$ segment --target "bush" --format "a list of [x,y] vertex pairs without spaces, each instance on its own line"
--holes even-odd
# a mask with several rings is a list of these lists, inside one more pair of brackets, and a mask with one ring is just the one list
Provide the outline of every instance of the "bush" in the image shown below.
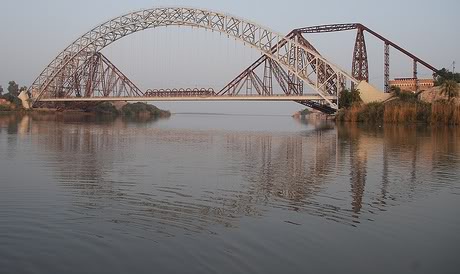
[[149,104],[138,102],[139,103],[129,104],[125,105],[122,109],[122,114],[126,116],[152,116],[156,117],[165,116],[169,116],[169,112],[161,110],[155,106]]
[[431,109],[432,113],[431,118],[431,123],[436,124],[460,125],[460,105],[447,101],[443,100],[441,101],[437,101],[432,104]]
[[0,112],[3,111],[11,111],[11,107],[7,105],[0,105]]
[[344,109],[339,111],[336,117],[338,121],[360,122],[369,124],[388,123],[397,123],[401,124],[414,123],[423,123],[458,124],[460,121],[460,106],[456,106],[453,104],[449,107],[444,104],[434,105],[433,106],[429,103],[421,102],[406,102],[398,100],[399,101],[393,101],[385,104],[381,103],[370,103],[366,105],[355,105],[348,109]]
[[14,96],[9,93],[6,94],[1,96],[0,97],[0,98],[4,99],[8,101],[14,105],[17,107],[15,108],[22,108],[22,102],[18,97]]
[[378,123],[382,123],[383,121],[384,114],[385,108],[384,104],[380,103],[370,103],[365,105],[364,105],[361,110],[358,114],[358,121],[360,122],[364,122],[373,124]]
[[93,111],[98,114],[117,115],[119,114],[118,110],[109,102],[104,102],[99,104],[94,107]]
[[303,116],[311,114],[313,112],[309,109],[307,108],[305,109],[301,111],[300,110],[300,115],[305,115]]
[[339,100],[339,108],[349,108],[356,104],[361,104],[362,100],[360,96],[360,91],[356,89],[348,90],[346,89],[341,92],[340,91]]
[[416,102],[418,100],[417,96],[418,95],[414,93],[409,91],[401,91],[398,95],[399,100],[403,102]]
[[418,122],[426,123],[430,123],[431,121],[430,122],[432,115],[432,104],[420,101],[420,102],[417,103],[417,116],[416,118]]

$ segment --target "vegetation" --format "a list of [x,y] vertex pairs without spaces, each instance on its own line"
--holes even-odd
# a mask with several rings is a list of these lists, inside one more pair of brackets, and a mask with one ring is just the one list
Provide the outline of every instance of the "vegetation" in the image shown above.
[[339,108],[349,108],[356,104],[360,104],[362,101],[360,95],[360,91],[357,89],[353,89],[349,90],[344,90],[340,93],[339,100]]
[[[460,105],[451,99],[459,95],[459,89],[458,85],[455,81],[449,80],[444,82],[441,92],[447,96],[450,100],[442,100],[431,103],[420,101],[417,94],[407,91],[403,91],[397,87],[390,87],[396,99],[386,103],[377,103],[361,104],[356,97],[349,106],[341,108],[336,117],[337,121],[357,122],[373,124],[394,123],[398,123],[402,124],[413,123],[439,124],[452,125],[460,125]],[[345,96],[351,96],[349,93]],[[350,101],[344,101],[347,103]]]
[[8,93],[4,94],[3,93],[4,91],[2,86],[0,86],[0,99],[4,99],[11,103],[11,105],[4,105],[0,106],[0,111],[8,111],[22,109],[22,102],[18,97],[20,91],[25,90],[28,88],[26,87],[19,88],[19,85],[14,81],[10,81],[8,84]]
[[8,93],[4,95],[1,95],[0,98],[3,99],[4,99],[8,101],[13,104],[16,108],[22,108],[22,102],[18,97],[11,94],[12,93]]
[[442,85],[441,93],[448,97],[449,102],[450,101],[454,98],[459,96],[459,85],[456,81],[452,80],[446,80]]
[[104,103],[97,104],[93,110],[92,111],[98,114],[109,115],[114,115],[114,116],[119,114],[118,110],[109,102],[102,102]]
[[311,114],[313,112],[309,109],[307,108],[305,109],[301,111],[300,110],[300,115],[304,116],[307,115]]
[[443,68],[435,74],[435,86],[441,86],[447,81],[452,80],[450,81],[455,81],[456,83],[460,83],[460,73],[454,73],[450,71],[445,68]]
[[110,102],[102,102],[86,110],[89,112],[104,115],[116,116],[121,115],[127,117],[136,117],[147,118],[162,117],[166,117],[171,116],[169,112],[160,109],[155,106],[149,104],[143,103],[126,104],[119,110]]
[[392,86],[390,88],[390,92],[394,94],[392,95],[396,97],[401,101],[406,102],[416,102],[418,99],[418,95],[415,93],[408,91],[401,90],[401,88],[400,87]]
[[19,94],[19,86],[15,81],[11,81],[7,84],[9,85],[7,89],[10,95],[14,97],[17,97]]
[[355,105],[350,108],[340,110],[337,115],[337,121],[358,122],[373,124],[394,123],[402,124],[419,123],[433,124],[456,125],[460,125],[460,105],[453,102],[444,100],[431,103],[428,103],[420,101],[404,101],[398,99],[385,104],[381,103],[373,103],[362,105]]
[[[115,116],[120,115],[134,117],[150,118],[151,117],[169,117],[171,112],[162,110],[152,105],[143,103],[126,104],[120,111],[110,102],[104,102],[94,106],[90,106],[86,111],[91,112],[98,114]],[[10,81],[8,84],[8,93],[3,94],[3,89],[0,85],[0,99],[5,99],[12,104],[6,105],[0,105],[0,111],[8,111],[22,109],[22,101],[18,97],[21,92],[28,89],[25,86],[21,87],[14,81]]]
[[129,104],[125,105],[122,109],[122,115],[131,117],[136,116],[141,116],[146,117],[144,116],[157,117],[166,117],[171,115],[168,111],[161,110],[155,106],[149,104],[143,103],[137,102],[139,103]]
[[0,112],[5,111],[11,111],[12,110],[10,106],[6,105],[0,105]]

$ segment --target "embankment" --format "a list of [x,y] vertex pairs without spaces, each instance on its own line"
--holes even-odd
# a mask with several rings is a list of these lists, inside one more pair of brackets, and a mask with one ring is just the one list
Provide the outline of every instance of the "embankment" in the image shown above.
[[386,123],[397,124],[424,123],[426,124],[447,125],[460,125],[460,105],[453,101],[442,100],[431,103],[420,101],[413,101],[407,102],[399,100],[396,100],[386,103],[355,104],[349,108],[343,109],[338,112],[336,118],[337,122],[351,122],[374,123],[382,124]]

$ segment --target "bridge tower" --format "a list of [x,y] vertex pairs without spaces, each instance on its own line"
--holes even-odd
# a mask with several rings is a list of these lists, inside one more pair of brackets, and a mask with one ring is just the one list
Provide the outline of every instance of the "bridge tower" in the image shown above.
[[353,56],[352,75],[355,78],[361,81],[369,82],[369,70],[367,52],[365,39],[364,34],[364,28],[358,27]]

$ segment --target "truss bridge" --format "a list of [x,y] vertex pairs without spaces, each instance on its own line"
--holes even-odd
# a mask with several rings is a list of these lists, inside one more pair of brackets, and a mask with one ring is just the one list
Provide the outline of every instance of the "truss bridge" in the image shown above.
[[[108,21],[94,28],[79,38],[58,55],[40,74],[27,91],[20,96],[27,99],[30,107],[39,107],[43,105],[65,102],[93,103],[103,101],[293,101],[328,114],[334,114],[338,108],[339,95],[342,90],[358,87],[362,92],[379,93],[375,88],[369,85],[369,70],[367,53],[363,32],[368,32],[385,42],[385,90],[388,91],[389,63],[389,46],[394,47],[412,58],[416,76],[416,65],[420,63],[434,72],[438,71],[432,66],[361,24],[347,24],[319,26],[295,29],[286,35],[274,32],[268,28],[238,17],[208,10],[177,7],[148,9],[126,14]],[[149,29],[167,26],[180,26],[206,29],[223,34],[259,51],[261,56],[223,87],[219,90],[208,88],[182,88],[141,90],[100,51],[115,42],[134,33]],[[353,56],[352,72],[349,73],[323,57],[320,53],[303,35],[307,34],[349,30],[358,29]]]

